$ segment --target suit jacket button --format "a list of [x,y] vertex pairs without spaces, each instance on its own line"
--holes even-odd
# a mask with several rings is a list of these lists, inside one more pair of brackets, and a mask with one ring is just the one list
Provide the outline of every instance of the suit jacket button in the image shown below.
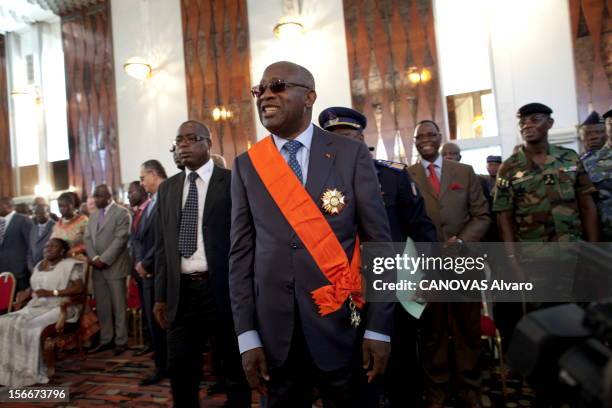
[[296,243],[292,243],[291,246],[292,249],[298,249],[298,245]]

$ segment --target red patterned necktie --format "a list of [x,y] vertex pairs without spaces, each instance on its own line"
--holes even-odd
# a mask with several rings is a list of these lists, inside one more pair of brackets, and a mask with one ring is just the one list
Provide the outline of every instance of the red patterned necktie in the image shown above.
[[431,162],[428,166],[429,174],[428,178],[436,194],[439,195],[440,193],[440,182],[436,173],[435,168],[435,164]]

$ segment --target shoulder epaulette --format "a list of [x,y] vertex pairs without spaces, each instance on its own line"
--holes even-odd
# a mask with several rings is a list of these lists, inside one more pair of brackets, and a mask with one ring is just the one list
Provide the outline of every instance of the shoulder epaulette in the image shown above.
[[395,162],[386,160],[375,159],[374,161],[375,165],[378,165],[384,167],[390,168],[397,171],[404,171],[408,166],[402,163]]

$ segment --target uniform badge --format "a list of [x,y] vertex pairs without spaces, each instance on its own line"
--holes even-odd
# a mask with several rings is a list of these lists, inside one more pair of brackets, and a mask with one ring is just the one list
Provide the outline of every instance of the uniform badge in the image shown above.
[[346,204],[345,201],[345,197],[342,192],[336,189],[329,189],[325,191],[321,197],[322,203],[322,207],[327,213],[331,215],[335,215],[339,214]]
[[551,174],[545,174],[544,177],[544,184],[547,185],[553,185],[555,184],[555,180],[553,175]]

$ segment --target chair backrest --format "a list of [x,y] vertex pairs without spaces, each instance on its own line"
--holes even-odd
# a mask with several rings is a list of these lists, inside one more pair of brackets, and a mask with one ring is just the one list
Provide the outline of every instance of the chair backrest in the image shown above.
[[140,297],[138,287],[136,282],[134,278],[130,277],[128,285],[128,290],[127,305],[128,309],[137,309],[141,307],[140,301]]
[[14,275],[10,272],[2,272],[0,275],[0,314],[7,313],[11,311],[14,297],[15,296],[16,282]]

